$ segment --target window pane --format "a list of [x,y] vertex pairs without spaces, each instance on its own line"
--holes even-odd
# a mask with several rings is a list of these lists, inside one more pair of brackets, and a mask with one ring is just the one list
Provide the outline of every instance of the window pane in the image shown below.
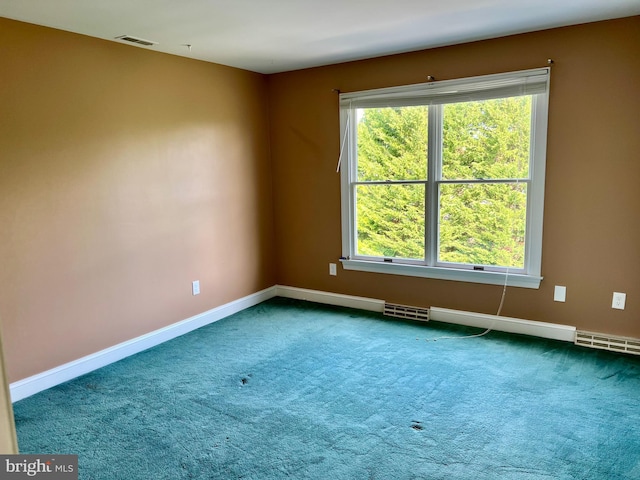
[[423,180],[427,178],[427,130],[428,106],[413,106],[411,107],[357,109],[357,171],[358,181],[411,180]]
[[357,224],[357,255],[396,257],[416,259],[425,259],[425,229],[424,225],[425,205],[425,184],[400,185],[359,185],[356,192]]
[[531,123],[531,96],[515,97],[443,105],[443,126],[442,179],[491,179],[528,178]]
[[527,185],[523,183],[508,183],[506,184],[446,184],[440,186],[440,197],[438,261],[480,265],[524,268],[526,209],[526,199]]

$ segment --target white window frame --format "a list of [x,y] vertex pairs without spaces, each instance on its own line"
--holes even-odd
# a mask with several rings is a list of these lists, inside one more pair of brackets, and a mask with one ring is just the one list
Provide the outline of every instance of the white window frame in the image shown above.
[[[530,70],[483,76],[340,94],[340,116],[342,259],[343,269],[488,284],[506,285],[538,289],[541,281],[542,240],[550,67]],[[437,263],[437,228],[438,214],[437,187],[440,181],[441,149],[441,104],[509,97],[517,95],[532,95],[531,134],[525,239],[525,263],[523,269],[495,268],[489,266],[475,267],[471,265]],[[429,105],[428,171],[427,186],[427,223],[425,227],[428,239],[425,260],[419,261],[357,256],[356,233],[355,193],[357,181],[357,134],[356,109],[370,107]]]

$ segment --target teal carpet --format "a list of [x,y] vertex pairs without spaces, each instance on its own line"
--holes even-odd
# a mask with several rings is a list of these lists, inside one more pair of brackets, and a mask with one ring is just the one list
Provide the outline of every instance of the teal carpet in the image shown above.
[[377,314],[282,299],[274,299],[162,345],[16,403],[14,407],[21,453],[79,454],[80,479],[352,479],[596,479],[601,480],[640,479],[640,359],[556,342],[494,332],[479,338],[431,340],[435,337],[465,335],[478,331],[436,323],[414,324],[389,319]]

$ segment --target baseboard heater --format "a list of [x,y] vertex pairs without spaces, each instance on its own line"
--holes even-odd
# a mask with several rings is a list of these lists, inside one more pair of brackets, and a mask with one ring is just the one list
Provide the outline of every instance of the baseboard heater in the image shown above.
[[511,333],[527,335],[570,342],[574,343],[576,329],[572,326],[507,317],[441,308],[432,306],[429,310],[431,320],[474,327],[496,330]]
[[409,320],[422,321],[426,322],[429,321],[429,309],[427,308],[415,307],[389,303],[385,302],[383,313],[385,315]]
[[593,348],[625,353],[640,355],[640,339],[630,338],[631,337],[612,336],[593,332],[581,331],[576,331],[575,344],[578,345]]
[[410,320],[425,321],[430,320],[473,327],[489,329],[511,333],[522,334],[570,342],[580,346],[631,354],[640,355],[640,339],[607,335],[599,333],[583,331],[578,331],[572,326],[542,322],[456,310],[434,307],[426,308],[395,304],[384,302],[383,315]]

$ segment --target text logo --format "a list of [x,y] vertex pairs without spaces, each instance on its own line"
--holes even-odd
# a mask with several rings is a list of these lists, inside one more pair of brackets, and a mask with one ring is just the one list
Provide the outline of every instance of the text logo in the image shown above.
[[0,455],[0,480],[38,479],[47,480],[78,480],[78,455]]

